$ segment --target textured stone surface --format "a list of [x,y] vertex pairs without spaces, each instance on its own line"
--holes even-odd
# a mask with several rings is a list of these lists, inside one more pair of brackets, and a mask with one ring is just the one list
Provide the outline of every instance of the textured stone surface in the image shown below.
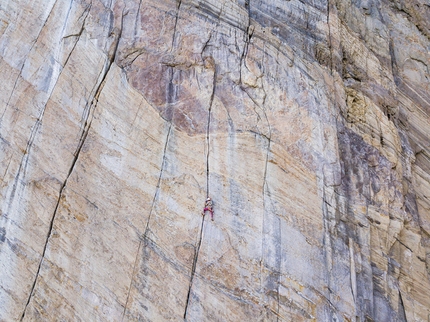
[[[147,0],[5,1],[0,2],[0,195],[0,321],[80,320],[85,321],[386,321],[428,321],[430,314],[430,5],[429,0],[293,0],[289,1],[225,0]],[[200,216],[207,194],[214,200],[215,220]]]

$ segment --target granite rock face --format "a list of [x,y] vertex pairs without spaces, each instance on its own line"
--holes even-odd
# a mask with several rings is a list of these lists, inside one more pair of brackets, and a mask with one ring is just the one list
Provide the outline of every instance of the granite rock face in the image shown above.
[[[426,0],[271,0],[122,0],[58,0],[12,1],[0,1],[0,207],[0,321],[394,321],[430,321],[430,3]],[[214,201],[214,221],[201,215],[207,195]]]

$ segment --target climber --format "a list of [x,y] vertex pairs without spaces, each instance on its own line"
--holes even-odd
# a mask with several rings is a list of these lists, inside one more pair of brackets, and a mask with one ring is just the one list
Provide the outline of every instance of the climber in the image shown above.
[[202,216],[204,216],[207,211],[209,211],[211,215],[211,218],[212,222],[214,220],[213,217],[214,214],[213,209],[213,204],[211,198],[208,197],[206,200],[204,209],[202,213]]

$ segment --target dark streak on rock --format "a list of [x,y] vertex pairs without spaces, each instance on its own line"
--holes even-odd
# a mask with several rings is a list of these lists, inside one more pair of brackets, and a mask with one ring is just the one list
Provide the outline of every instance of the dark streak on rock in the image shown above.
[[[215,63],[214,70],[213,80],[212,91],[209,103],[208,114],[207,128],[206,139],[207,152],[206,159],[206,168],[207,166],[206,174],[207,178],[206,179],[207,183],[206,190],[206,194],[208,198],[210,194],[210,187],[209,183],[210,175],[210,131],[211,113],[213,102],[215,95],[216,91],[217,73],[217,67]],[[185,321],[187,320],[188,308],[190,303],[190,299],[194,278],[200,249],[202,241],[205,220],[206,216],[202,216],[201,225],[199,233],[199,237],[197,245],[195,249],[189,284],[187,296],[186,300],[186,304],[183,317]]]
[[85,29],[85,23],[92,6],[92,3],[90,3],[84,11],[82,15],[86,14],[85,15],[83,19],[83,24],[82,22],[81,28],[77,34],[67,35],[69,36],[64,36],[63,39],[69,38],[72,37],[76,37],[75,43],[74,44],[66,59],[64,64],[63,67],[66,66],[76,46],[79,41],[82,34]]
[[6,229],[3,227],[1,227],[0,230],[0,243],[4,243],[6,239]]
[[14,92],[20,76],[21,76],[26,61],[29,55],[33,49],[38,40],[52,13],[54,7],[56,6],[57,0],[56,0],[51,9],[46,20],[44,22],[36,38],[31,45],[29,50],[25,56],[24,60],[21,65],[20,70],[15,80],[14,85],[8,100],[6,104],[5,109],[0,119],[0,125],[6,111],[6,110],[10,103],[10,101]]
[[161,182],[166,164],[167,161],[166,154],[172,129],[172,124],[170,121],[168,131],[165,142],[163,152],[162,162],[156,188],[148,217],[145,228],[144,233],[141,240],[140,240],[133,267],[132,274],[126,300],[126,303],[125,303],[121,321],[123,321],[126,313],[127,307],[129,300],[131,289],[134,278],[136,274],[136,269],[138,261],[138,257],[143,244],[143,248],[146,249],[147,245],[148,236],[150,220],[151,220],[153,211],[157,200],[159,195],[160,190]]
[[[90,129],[91,125],[91,121],[88,122],[89,112],[85,121],[85,126],[82,132],[80,140],[67,175],[60,189],[59,195],[49,227],[45,243],[36,274],[25,307],[21,316],[20,321],[24,319],[27,309],[35,290],[35,287],[37,283],[41,267],[43,263],[48,244],[51,237],[54,223],[61,200],[63,197],[63,192],[70,176],[74,169]],[[108,59],[107,65],[100,82],[96,87],[94,96],[88,109],[93,111],[97,107],[98,99],[104,87],[106,81],[106,77],[115,59],[122,32],[123,25],[124,11],[121,20],[121,27],[115,40],[114,45],[114,49]]]
[[171,49],[173,50],[175,44],[177,28],[177,25],[179,17],[180,10],[181,8],[182,0],[178,0],[178,4],[176,10],[175,22],[174,27],[172,39]]
[[407,322],[406,312],[405,309],[402,296],[400,290],[399,293],[398,310],[398,316],[399,322]]

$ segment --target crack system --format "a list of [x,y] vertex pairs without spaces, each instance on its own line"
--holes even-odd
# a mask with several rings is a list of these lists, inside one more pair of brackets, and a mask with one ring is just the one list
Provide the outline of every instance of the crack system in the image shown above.
[[213,103],[216,87],[216,81],[217,75],[216,64],[215,67],[213,79],[213,84],[212,91],[210,99],[208,114],[207,130],[206,137],[207,146],[206,165],[207,169],[206,173],[207,177],[206,179],[207,183],[206,192],[207,192],[207,196],[208,198],[210,194],[209,187],[209,171],[210,151],[210,129],[211,115],[211,111]]
[[189,307],[191,291],[193,283],[199,253],[202,241],[203,230],[204,226],[204,222],[205,216],[202,216],[201,227],[200,226],[199,238],[197,246],[195,250],[192,267],[189,286],[186,300],[186,304],[183,317],[186,322],[187,319],[188,307]]
[[327,17],[328,35],[328,41],[330,56],[330,70],[332,76],[333,74],[333,51],[331,39],[331,35],[330,18],[330,0],[327,0]]
[[247,69],[246,62],[246,55],[247,57],[250,42],[253,35],[254,29],[254,27],[248,24],[248,27],[246,28],[245,43],[240,59],[239,68],[239,84],[242,84],[242,63]]
[[48,244],[52,234],[53,226],[62,196],[68,180],[73,171],[79,157],[82,148],[84,144],[90,129],[92,120],[88,121],[92,111],[93,113],[97,106],[99,97],[103,89],[106,82],[106,78],[115,59],[121,37],[123,26],[124,11],[123,9],[121,20],[121,26],[117,37],[114,43],[114,49],[108,60],[105,70],[102,74],[103,75],[98,85],[96,86],[95,93],[91,102],[88,106],[88,112],[85,121],[80,140],[67,175],[60,189],[59,194],[52,218],[51,219],[45,243],[34,280],[27,301],[20,319],[21,322],[24,319],[28,306],[34,293],[35,287],[37,283],[41,267],[43,263]]
[[21,76],[22,72],[28,57],[33,49],[35,44],[38,42],[39,38],[49,19],[50,18],[55,6],[56,6],[57,0],[56,0],[52,6],[48,15],[37,35],[35,41],[31,44],[30,48],[25,56],[25,57],[20,68],[20,70],[15,80],[11,93],[7,102],[4,110],[0,119],[0,125],[8,106],[10,105],[10,101],[12,97],[14,92],[20,76]]
[[182,2],[182,0],[178,0],[178,3],[176,12],[174,28],[173,33],[171,48],[173,50],[174,45],[176,37],[177,24],[179,17],[179,13],[181,8]]
[[[268,163],[271,146],[271,129],[270,124],[268,120],[267,115],[263,108],[262,109],[268,125],[269,129],[269,136],[263,135],[262,136],[267,139],[267,148],[266,155],[264,172],[263,181],[263,187],[262,191],[263,199],[263,205],[262,228],[262,244],[261,248],[262,250],[262,254],[260,262],[260,289],[263,290],[262,282],[264,259],[263,251],[264,247],[264,233],[265,221],[266,201],[265,197],[269,192],[267,181]],[[281,274],[279,270],[278,274],[277,299],[278,304],[277,311],[279,315],[279,292],[280,276]],[[277,315],[277,322],[279,319]]]
[[[24,166],[24,171],[23,176],[25,176],[26,170],[28,163],[30,152],[33,145],[34,140],[37,134],[42,123],[43,117],[48,103],[61,75],[71,56],[79,40],[79,36],[67,57],[51,91],[49,94],[43,107],[39,114],[35,123],[31,129],[29,138],[17,172],[12,189],[10,198],[11,204],[14,199],[20,175]],[[1,119],[2,119],[6,110],[15,88],[20,75],[25,65],[25,60],[21,67],[21,71],[16,80],[14,86],[14,88],[10,96],[4,112]],[[84,28],[85,21],[88,14],[87,12],[80,32],[78,36],[81,35]],[[27,58],[30,53],[32,49],[31,48],[27,56]],[[35,42],[32,47],[33,48],[34,44],[37,42],[38,36]],[[8,166],[8,168],[11,161],[10,159]],[[46,20],[44,26],[45,26],[47,22]],[[6,171],[4,175],[7,173],[7,168]],[[49,19],[49,15],[47,19]]]
[[77,38],[72,48],[65,61],[63,68],[65,67],[71,56],[82,34],[85,29],[85,23],[92,6],[92,3],[90,3],[84,11],[81,16],[82,16],[85,14],[81,28],[77,34],[73,34],[62,37],[62,39],[66,39],[71,37],[75,37]]
[[398,316],[399,314],[402,322],[407,322],[407,319],[406,310],[405,310],[403,298],[400,289],[399,292],[399,301]]
[[[263,178],[262,192],[263,204],[262,228],[261,249],[262,253],[260,263],[260,293],[263,289],[262,280],[263,276],[264,256],[263,257],[264,241],[265,213],[266,207],[266,200],[265,198],[266,194],[270,197],[269,186],[268,188],[267,178],[269,158],[270,150],[271,150],[272,132],[271,127],[265,108],[267,93],[265,89],[263,80],[261,80],[261,88],[264,94],[261,106],[256,100],[254,100],[248,92],[244,88],[243,90],[253,102],[262,112],[264,116],[268,129],[268,135],[261,133],[256,133],[267,140],[267,146]],[[277,321],[279,321],[280,298],[279,294],[280,280],[281,276],[280,267],[279,263],[278,272],[277,299],[277,313],[273,312],[277,317]],[[264,55],[266,55],[265,47],[263,49],[264,54],[262,59],[261,66],[264,66]],[[279,230],[281,233],[281,223],[279,220]],[[261,119],[260,115],[257,113],[258,119]]]
[[[206,138],[207,151],[206,158],[206,184],[206,194],[208,198],[210,194],[209,184],[210,174],[209,168],[210,170],[210,133],[211,111],[212,107],[216,90],[217,70],[216,63],[214,69],[213,84],[212,91],[209,104],[208,115],[207,129]],[[204,214],[202,217],[201,224],[197,246],[195,250],[191,272],[190,281],[186,300],[186,304],[183,317],[186,322],[187,319],[188,309],[190,302],[191,291],[192,289],[200,249],[202,241],[205,218]]]
[[[23,167],[24,164],[24,176],[25,174],[25,170],[28,163],[29,154],[34,140],[42,122],[43,117],[46,109],[47,103],[45,103],[35,123],[31,129],[29,138],[27,142],[26,147],[19,166],[17,174],[15,178],[10,197],[11,203],[14,200],[19,178]],[[55,1],[36,38],[32,44],[23,61],[21,65],[20,70],[16,78],[10,95],[7,102],[4,110],[0,119],[0,126],[11,100],[19,79],[21,75],[28,57],[32,51],[48,21],[54,9],[56,3]],[[49,102],[50,94],[47,99]],[[60,74],[57,79],[58,82]],[[72,52],[74,48],[73,46]]]
[[122,316],[121,321],[123,321],[125,316],[130,295],[131,289],[135,274],[139,255],[142,245],[143,241],[149,239],[147,236],[149,229],[149,225],[155,205],[157,199],[159,195],[159,192],[166,162],[166,154],[170,136],[172,129],[172,122],[169,122],[169,126],[164,147],[163,154],[162,162],[161,166],[158,180],[156,188],[151,206],[150,211],[148,218],[143,236],[139,242],[138,248],[133,267],[132,275],[129,287],[125,305],[124,306],[124,310]]

